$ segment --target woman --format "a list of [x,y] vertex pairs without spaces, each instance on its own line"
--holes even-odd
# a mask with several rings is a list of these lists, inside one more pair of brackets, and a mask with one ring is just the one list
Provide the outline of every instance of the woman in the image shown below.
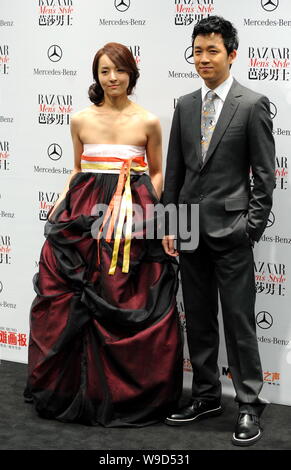
[[[27,401],[33,401],[40,416],[67,422],[75,421],[93,425],[116,426],[137,426],[148,425],[164,418],[179,397],[182,384],[182,349],[175,300],[177,282],[175,262],[165,254],[159,240],[145,240],[145,223],[139,223],[139,239],[132,236],[132,204],[138,205],[143,216],[146,212],[146,206],[157,203],[162,190],[161,147],[161,130],[157,118],[130,100],[127,96],[132,92],[139,74],[134,59],[128,48],[118,43],[109,43],[97,52],[93,64],[94,83],[89,90],[89,98],[94,104],[71,117],[71,127],[75,164],[70,181],[49,215],[45,230],[46,238],[40,258],[39,271],[34,280],[36,296],[31,309],[31,326],[28,382],[25,395]],[[150,178],[145,172],[147,168],[146,155]]]

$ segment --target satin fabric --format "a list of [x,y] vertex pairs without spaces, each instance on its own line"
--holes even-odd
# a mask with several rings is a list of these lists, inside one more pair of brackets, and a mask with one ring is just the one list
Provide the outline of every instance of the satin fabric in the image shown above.
[[[114,241],[100,240],[100,263],[97,262],[97,243],[91,232],[93,225],[99,220],[93,209],[97,203],[109,203],[116,188],[118,174],[78,173],[73,179],[66,197],[45,225],[45,241],[41,253],[38,272],[33,279],[36,297],[32,305],[30,318],[31,328],[29,350],[28,379],[24,397],[32,400],[40,416],[66,422],[80,422],[88,425],[119,426],[144,426],[162,420],[175,405],[180,396],[182,385],[182,343],[175,298],[177,289],[177,263],[163,252],[160,240],[133,239],[131,243],[129,273],[122,273],[124,240],[121,240],[116,271],[113,276],[108,274]],[[130,176],[132,202],[142,207],[144,214],[146,205],[158,202],[148,175]]]

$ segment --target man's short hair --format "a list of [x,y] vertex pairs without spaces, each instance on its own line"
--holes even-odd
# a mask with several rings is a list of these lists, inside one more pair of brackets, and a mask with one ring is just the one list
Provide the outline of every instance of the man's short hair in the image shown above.
[[194,45],[195,38],[199,35],[207,35],[213,33],[221,34],[224,42],[225,47],[227,51],[228,55],[234,50],[237,50],[239,43],[237,31],[233,24],[222,17],[213,15],[203,19],[196,24],[193,31],[192,38],[192,48]]

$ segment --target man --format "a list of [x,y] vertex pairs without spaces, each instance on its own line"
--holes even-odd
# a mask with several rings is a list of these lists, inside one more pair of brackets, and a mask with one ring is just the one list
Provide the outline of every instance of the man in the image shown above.
[[[239,413],[232,441],[235,445],[251,445],[261,438],[262,432],[259,421],[264,405],[259,395],[263,382],[256,335],[254,310],[255,298],[255,284],[253,262],[253,244],[260,239],[265,228],[272,204],[275,153],[268,98],[240,85],[230,74],[230,69],[236,57],[238,45],[237,31],[230,22],[215,15],[202,20],[195,26],[192,37],[195,67],[203,81],[202,88],[179,99],[174,114],[169,144],[163,203],[168,204],[199,204],[199,243],[196,251],[179,251],[189,351],[193,372],[192,398],[190,403],[167,418],[166,423],[170,425],[190,424],[200,418],[221,414],[221,387],[217,362],[219,339],[217,315],[218,311],[218,290],[220,296],[229,366],[239,406]],[[177,256],[178,252],[174,247],[173,237],[169,234],[162,240],[165,251],[172,256]],[[250,169],[253,176],[253,188],[250,187]]]

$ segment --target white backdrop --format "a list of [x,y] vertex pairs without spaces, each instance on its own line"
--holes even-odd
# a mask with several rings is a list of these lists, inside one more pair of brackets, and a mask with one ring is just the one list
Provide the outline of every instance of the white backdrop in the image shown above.
[[[26,363],[29,331],[29,308],[34,297],[32,278],[37,269],[40,250],[43,242],[43,230],[47,212],[63,188],[73,165],[73,155],[69,129],[70,115],[88,105],[87,90],[92,81],[91,64],[96,51],[108,41],[119,41],[131,48],[140,69],[141,75],[133,99],[157,115],[162,122],[165,159],[172,115],[177,98],[200,87],[200,80],[196,73],[190,55],[191,35],[195,21],[210,14],[219,14],[233,22],[239,31],[240,42],[238,58],[232,69],[233,74],[241,83],[266,95],[270,98],[277,152],[274,203],[267,230],[255,249],[255,265],[257,284],[257,302],[256,307],[257,333],[264,371],[264,386],[262,396],[274,403],[291,404],[291,332],[290,309],[291,287],[289,277],[291,266],[291,217],[289,161],[291,138],[290,109],[291,97],[290,48],[291,0],[246,0],[242,3],[222,0],[1,0],[0,19],[0,305],[0,359]],[[224,392],[234,394],[229,374],[222,332],[219,362]],[[191,384],[191,369],[185,345],[185,385]],[[183,302],[179,293],[178,301],[182,324],[184,323]]]

